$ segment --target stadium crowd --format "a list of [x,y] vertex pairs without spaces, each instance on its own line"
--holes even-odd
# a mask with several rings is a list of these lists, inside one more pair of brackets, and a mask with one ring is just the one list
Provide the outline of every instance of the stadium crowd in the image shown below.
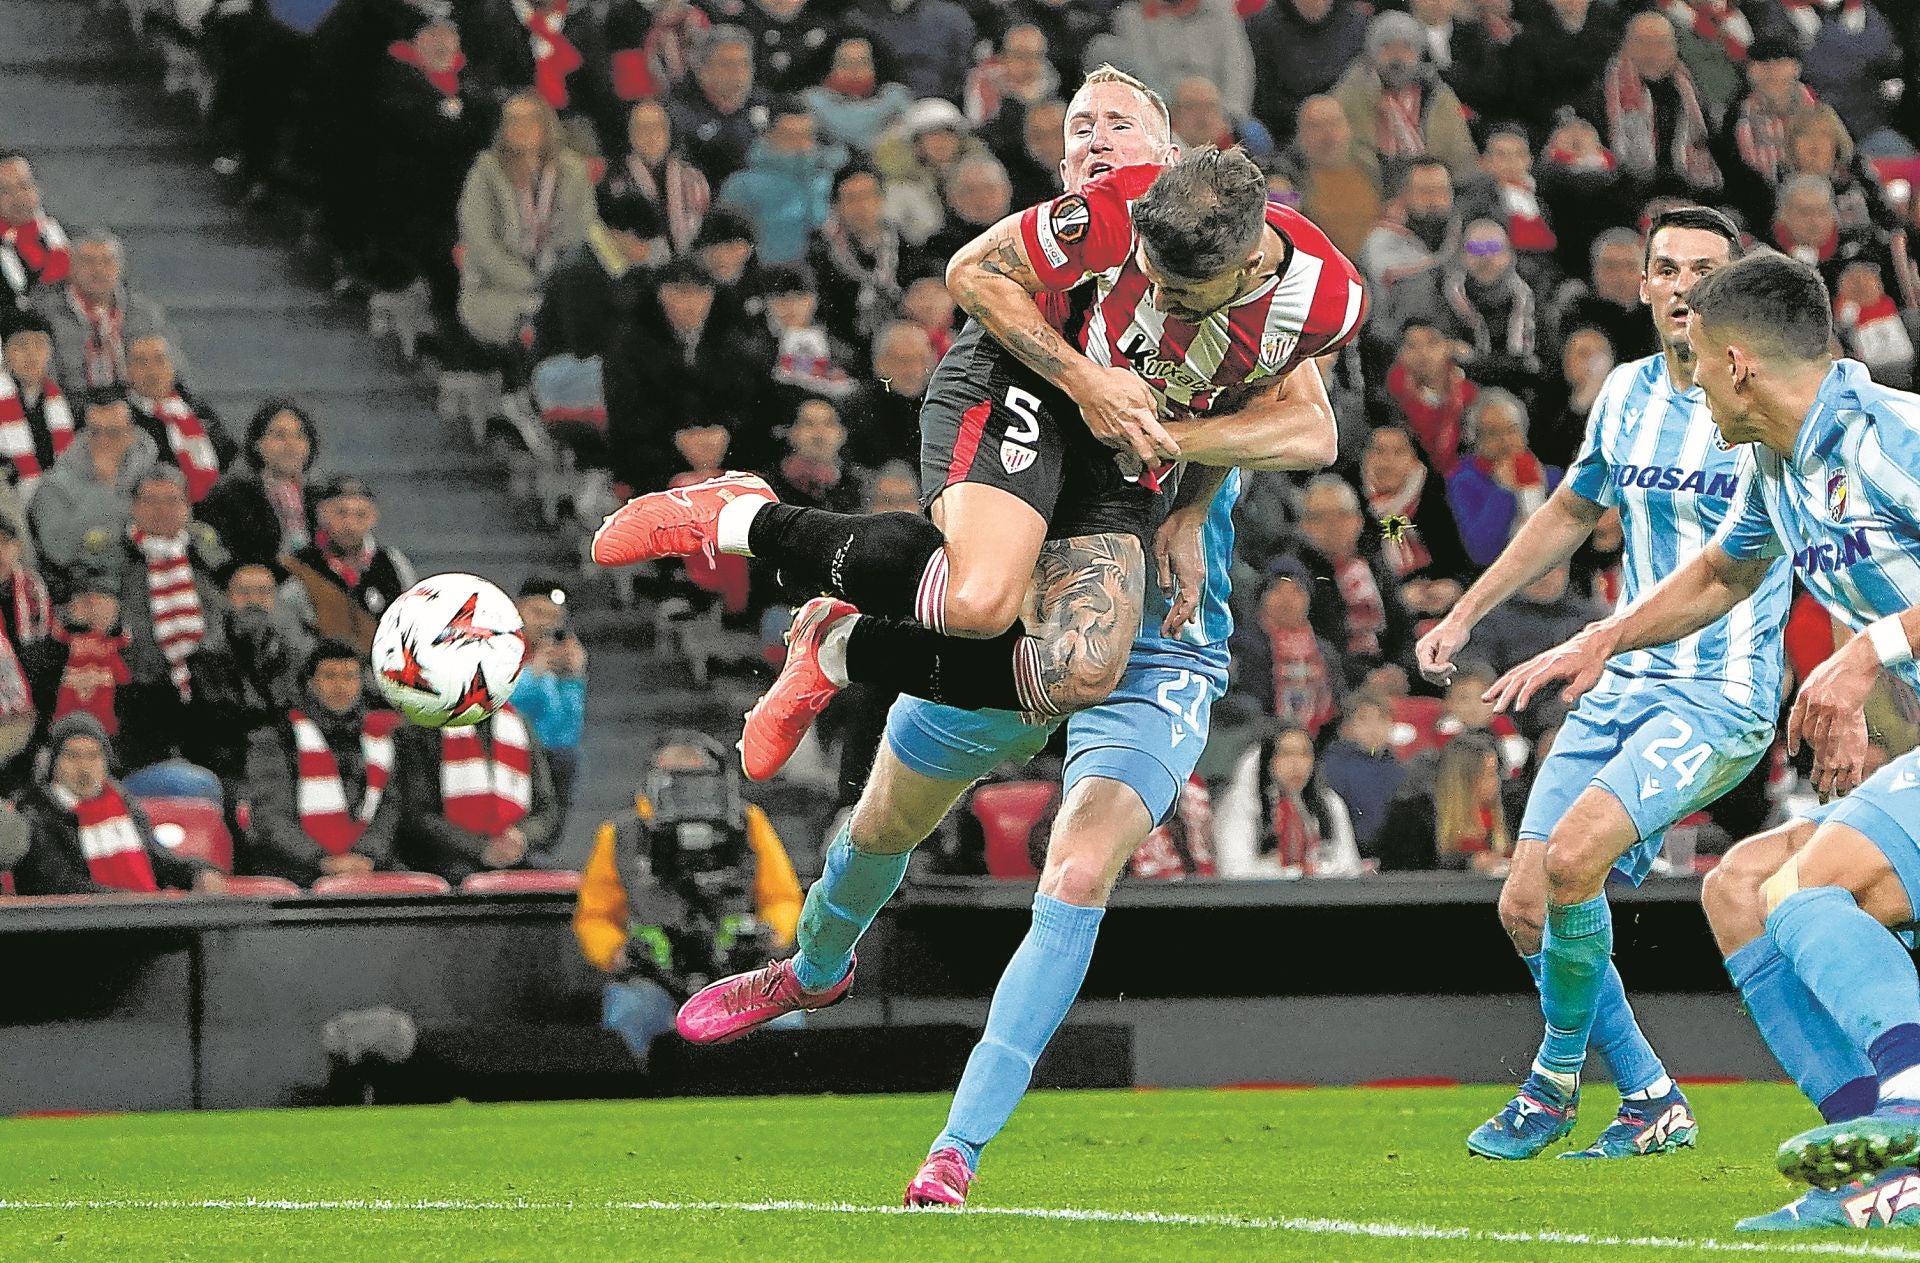
[[[1108,61],[1162,92],[1183,145],[1242,145],[1267,171],[1271,196],[1311,216],[1362,269],[1372,293],[1366,336],[1323,367],[1341,424],[1341,462],[1319,476],[1251,475],[1240,512],[1234,693],[1216,712],[1218,755],[1132,865],[1136,878],[1310,876],[1447,868],[1500,873],[1531,773],[1564,713],[1555,701],[1496,717],[1479,698],[1488,682],[1608,609],[1618,592],[1619,522],[1610,513],[1586,549],[1480,625],[1454,683],[1437,695],[1413,669],[1413,647],[1562,478],[1607,371],[1657,348],[1639,293],[1644,224],[1664,203],[1703,202],[1732,212],[1752,238],[1818,265],[1833,292],[1841,349],[1896,386],[1916,380],[1920,9],[1891,0],[978,0],[350,0],[302,5],[154,0],[147,28],[208,68],[206,125],[221,175],[250,200],[303,204],[345,296],[418,303],[435,363],[499,375],[503,429],[566,470],[574,509],[739,467],[764,472],[784,500],[843,510],[907,506],[917,495],[918,401],[957,324],[941,275],[952,252],[1013,209],[1056,193],[1066,101],[1083,72]],[[0,156],[0,581],[0,773],[33,837],[10,881],[20,894],[223,884],[220,872],[158,847],[140,800],[207,784],[239,841],[234,871],[298,882],[396,867],[460,882],[480,870],[540,867],[566,817],[585,688],[586,651],[564,630],[566,578],[530,579],[520,598],[537,649],[510,712],[465,735],[398,726],[369,699],[362,663],[379,611],[414,578],[362,480],[310,477],[326,439],[297,400],[267,400],[237,434],[198,397],[166,312],[143,293],[106,228],[63,230],[33,180],[31,154]],[[658,577],[653,596],[693,603],[775,653],[790,591],[743,559],[725,556]],[[977,840],[942,853],[950,870],[1025,874],[1051,804],[1043,764],[976,795]],[[1797,781],[1781,752],[1668,849],[1674,867],[1756,829]],[[858,792],[890,699],[851,688],[822,724],[843,806]],[[1802,598],[1790,634],[1791,675],[1802,679],[1833,644],[1826,616]],[[1890,696],[1878,727],[1897,750],[1915,707]]]

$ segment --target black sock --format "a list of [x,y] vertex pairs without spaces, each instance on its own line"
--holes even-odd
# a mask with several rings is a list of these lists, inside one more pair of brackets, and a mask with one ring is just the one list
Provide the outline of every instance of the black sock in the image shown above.
[[969,710],[997,709],[1021,711],[1035,709],[1017,684],[1017,663],[1023,653],[1032,656],[1032,647],[1022,650],[1022,642],[1030,640],[1020,622],[993,639],[972,639],[944,636],[909,620],[863,616],[854,624],[846,643],[846,667],[850,682],[874,684],[934,702]]
[[849,515],[801,506],[772,504],[756,513],[747,534],[751,554],[776,564],[787,582],[840,596],[868,614],[902,618],[914,617],[927,562],[942,550],[945,535],[927,518],[907,512]]

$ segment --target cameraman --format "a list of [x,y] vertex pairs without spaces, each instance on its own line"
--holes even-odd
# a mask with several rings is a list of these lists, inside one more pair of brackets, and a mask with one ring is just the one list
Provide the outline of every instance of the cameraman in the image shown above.
[[579,770],[579,755],[585,719],[587,654],[580,640],[567,625],[567,593],[558,582],[538,575],[522,583],[516,603],[524,625],[529,653],[510,701],[532,729],[547,757],[556,801],[555,835],[563,832]]
[[690,730],[668,731],[652,755],[631,816],[602,824],[581,881],[573,929],[588,960],[613,977],[604,993],[602,1025],[620,1036],[644,1067],[652,1040],[672,1028],[677,1004],[706,983],[783,953],[791,946],[803,898],[788,855],[763,810],[743,800],[735,763],[716,741]]

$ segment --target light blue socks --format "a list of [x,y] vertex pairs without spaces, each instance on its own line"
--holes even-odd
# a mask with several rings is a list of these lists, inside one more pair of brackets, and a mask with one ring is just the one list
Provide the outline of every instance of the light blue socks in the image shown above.
[[902,882],[911,852],[894,855],[870,854],[857,850],[850,841],[850,827],[843,827],[828,849],[824,871],[809,890],[798,925],[797,940],[799,951],[794,963],[795,979],[808,991],[822,991],[843,980],[850,968],[854,946]]

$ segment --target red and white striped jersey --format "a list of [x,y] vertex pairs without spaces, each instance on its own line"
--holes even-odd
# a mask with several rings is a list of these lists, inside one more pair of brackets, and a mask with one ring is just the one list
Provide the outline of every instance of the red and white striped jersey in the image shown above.
[[1208,412],[1226,388],[1286,373],[1305,360],[1338,350],[1358,332],[1367,310],[1367,298],[1357,269],[1310,220],[1288,207],[1269,203],[1266,222],[1292,246],[1282,269],[1257,288],[1193,326],[1156,309],[1148,279],[1138,266],[1130,207],[1163,168],[1141,164],[1104,175],[1083,189],[1034,206],[1022,214],[1019,226],[1030,261],[1048,290],[1039,297],[1053,324],[1097,364],[1131,368],[1151,386],[1168,415]]

